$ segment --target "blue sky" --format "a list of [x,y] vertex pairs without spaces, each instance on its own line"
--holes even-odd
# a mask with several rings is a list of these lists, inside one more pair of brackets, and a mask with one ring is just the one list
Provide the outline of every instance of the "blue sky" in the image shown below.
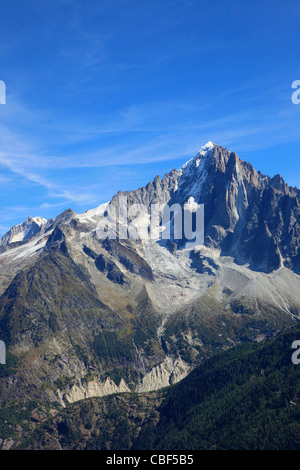
[[69,207],[80,213],[107,201],[119,190],[136,189],[153,178],[181,165],[197,153],[198,149],[209,140],[235,151],[257,169],[271,176],[280,173],[290,185],[300,186],[300,106],[292,103],[292,81],[300,79],[300,0],[30,0],[0,0],[0,79],[6,83],[6,104],[0,106],[0,235],[13,225],[22,222],[28,216],[54,217]]

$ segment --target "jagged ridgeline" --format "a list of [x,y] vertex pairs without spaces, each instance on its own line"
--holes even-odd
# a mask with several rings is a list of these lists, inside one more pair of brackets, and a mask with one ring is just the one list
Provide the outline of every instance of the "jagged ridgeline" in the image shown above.
[[148,210],[154,204],[204,206],[204,245],[191,247],[173,236],[168,240],[100,237],[98,228],[107,218],[108,203],[78,215],[69,208],[55,219],[28,218],[25,223],[11,229],[0,242],[0,339],[6,342],[7,364],[1,367],[0,395],[2,404],[12,400],[30,401],[34,399],[65,406],[85,398],[98,397],[119,392],[150,392],[176,383],[209,357],[240,343],[257,343],[298,322],[300,309],[299,190],[288,186],[280,176],[271,177],[262,175],[232,152],[210,142],[179,170],[173,170],[162,178],[157,177],[145,187],[115,195],[110,204],[117,207],[121,196],[126,199],[128,208],[141,203]]

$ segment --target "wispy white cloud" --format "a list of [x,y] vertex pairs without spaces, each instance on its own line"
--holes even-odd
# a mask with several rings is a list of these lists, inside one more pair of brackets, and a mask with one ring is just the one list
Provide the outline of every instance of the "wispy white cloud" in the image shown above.
[[[181,96],[176,99],[137,102],[102,115],[101,109],[94,122],[85,116],[70,116],[62,114],[56,118],[50,110],[35,110],[21,101],[16,95],[11,95],[10,105],[3,110],[3,122],[0,126],[0,165],[7,170],[0,179],[0,183],[16,176],[30,184],[43,188],[43,202],[36,206],[42,210],[74,204],[81,206],[97,204],[101,196],[98,185],[93,186],[84,177],[79,183],[79,177],[72,179],[68,174],[73,170],[87,170],[95,168],[121,167],[163,162],[180,162],[188,159],[196,153],[201,145],[210,140],[228,147],[232,150],[253,151],[267,148],[276,143],[281,144],[298,141],[297,108],[290,104],[289,96],[281,95],[277,83],[268,89],[264,96],[263,87],[250,81],[230,90],[222,91],[211,96],[199,95],[195,101],[188,96]],[[252,104],[249,97],[253,95],[256,89],[256,99]],[[274,93],[278,101],[272,100]],[[88,67],[88,56],[85,65]],[[111,178],[117,178],[112,173]]]
[[[14,133],[9,127],[1,125],[0,134],[0,163],[28,180],[53,190],[58,186],[51,177],[44,175],[51,170],[66,170],[72,168],[87,168],[117,165],[130,165],[176,159],[184,155],[189,151],[202,145],[205,138],[217,140],[221,144],[234,144],[254,149],[270,145],[269,133],[276,137],[276,142],[283,143],[294,141],[298,138],[297,126],[291,126],[291,122],[297,110],[288,106],[277,109],[270,108],[267,113],[257,105],[244,111],[228,112],[222,110],[224,114],[218,115],[210,112],[210,117],[206,117],[207,113],[208,103],[195,103],[182,100],[175,102],[168,101],[131,106],[111,115],[107,122],[96,126],[84,121],[57,123],[50,127],[51,131],[65,137],[64,145],[66,149],[61,155],[59,149],[56,155],[50,154],[45,147],[44,136],[31,135],[31,139]],[[102,134],[109,135],[120,134],[116,143],[107,145],[101,138]],[[88,150],[73,149],[73,143],[84,144],[91,140],[93,141]],[[143,134],[143,138],[129,138],[129,134]]]
[[[275,2],[267,0],[259,13],[249,4],[229,2],[223,8],[220,2],[205,2],[203,6],[192,0],[162,0],[144,1],[110,0],[83,2],[79,0],[55,0],[51,2],[29,1],[25,4],[14,2],[18,15],[8,7],[0,17],[1,34],[0,55],[7,87],[7,104],[0,107],[0,182],[6,197],[0,216],[0,221],[5,227],[8,214],[18,216],[22,211],[16,198],[24,196],[24,213],[29,210],[50,212],[73,204],[78,208],[99,203],[102,197],[109,198],[109,194],[122,180],[118,171],[125,168],[127,172],[126,182],[138,181],[138,177],[130,176],[131,168],[143,178],[146,170],[178,166],[196,153],[201,145],[210,140],[242,153],[250,153],[271,147],[299,141],[300,107],[292,106],[290,96],[292,80],[298,79],[299,65],[292,55],[293,37],[298,31],[298,7],[286,8],[276,1],[271,16],[266,4]],[[224,11],[231,13],[224,23]],[[16,210],[10,209],[13,201],[17,203]],[[14,188],[9,192],[4,190],[10,185]]]

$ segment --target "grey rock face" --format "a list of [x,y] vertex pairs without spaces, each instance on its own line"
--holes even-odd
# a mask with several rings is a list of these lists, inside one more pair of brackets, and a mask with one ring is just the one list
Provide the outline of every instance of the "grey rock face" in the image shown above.
[[15,226],[10,229],[0,240],[0,246],[6,246],[12,243],[16,243],[21,242],[28,240],[41,231],[43,227],[47,224],[47,220],[43,218],[39,217],[34,218],[28,217],[24,223]]
[[203,149],[180,170],[175,170],[165,175],[163,179],[157,177],[145,187],[138,190],[122,193],[128,197],[128,204],[141,203],[148,207],[152,204],[166,204],[170,206],[177,203],[183,205],[192,196],[197,204],[205,204],[205,246],[220,249],[222,255],[233,256],[238,264],[249,264],[251,269],[267,272],[278,269],[282,264],[300,274],[300,257],[299,253],[300,237],[300,189],[289,187],[278,174],[273,177],[265,176],[255,170],[250,164],[239,159],[237,154],[217,145],[211,145]]
[[[299,189],[288,187],[279,174],[272,178],[255,171],[253,167],[225,148],[209,143],[179,170],[173,170],[162,178],[158,176],[145,187],[123,193],[119,192],[110,202],[118,207],[120,196],[127,196],[128,205],[143,204],[150,210],[152,204],[184,205],[191,197],[196,204],[205,204],[205,246],[186,250],[185,242],[171,238],[168,242],[102,238],[97,235],[98,222],[104,219],[107,204],[80,215],[69,209],[37,229],[30,218],[22,229],[12,229],[0,250],[0,338],[7,343],[9,360],[15,359],[14,365],[1,379],[0,395],[3,400],[37,398],[64,401],[80,399],[89,396],[127,390],[141,391],[160,388],[181,378],[209,355],[245,340],[258,340],[296,322],[300,317],[300,226]],[[21,241],[13,241],[18,234]]]

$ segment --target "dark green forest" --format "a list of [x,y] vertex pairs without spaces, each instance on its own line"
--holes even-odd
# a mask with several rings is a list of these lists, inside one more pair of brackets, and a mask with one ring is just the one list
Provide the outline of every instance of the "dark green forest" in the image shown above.
[[136,448],[178,449],[300,449],[300,365],[293,364],[291,358],[293,351],[291,347],[293,341],[300,338],[300,328],[296,327],[262,343],[247,343],[233,348],[210,359],[191,373],[187,378],[169,390],[166,398],[161,405],[159,422],[155,429],[149,429],[144,433],[147,438],[140,437],[135,444]]
[[[45,421],[31,426],[29,414],[18,404],[18,413],[14,413],[16,406],[11,405],[9,409],[0,409],[2,419],[1,430],[4,435],[8,425],[12,430],[17,424],[22,430],[22,437],[16,438],[13,448],[26,449],[107,449],[194,450],[198,449],[253,450],[272,449],[277,450],[300,449],[300,366],[292,362],[292,343],[300,338],[300,326],[296,326],[264,341],[244,343],[217,354],[192,371],[187,377],[177,384],[160,391],[142,394],[132,393],[118,394],[101,398],[90,398],[70,405],[63,409],[57,409],[55,416],[49,416],[45,411]],[[33,408],[27,403],[25,407],[28,411]],[[43,406],[35,403],[35,407]]]

